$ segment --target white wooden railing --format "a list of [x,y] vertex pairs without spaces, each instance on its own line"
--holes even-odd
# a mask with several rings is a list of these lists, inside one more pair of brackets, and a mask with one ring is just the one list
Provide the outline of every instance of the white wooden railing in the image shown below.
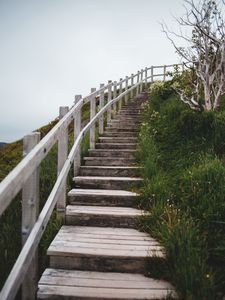
[[[98,129],[101,135],[104,131],[104,115],[107,114],[107,123],[109,123],[123,103],[126,103],[136,95],[143,91],[149,82],[153,82],[156,78],[164,81],[168,78],[167,71],[173,71],[175,65],[163,66],[153,66],[142,70],[117,82],[108,81],[107,85],[101,84],[99,89],[91,88],[91,93],[83,99],[81,95],[76,95],[74,104],[70,110],[68,107],[60,107],[59,121],[45,137],[40,141],[40,133],[33,133],[24,137],[24,158],[0,184],[0,216],[2,215],[18,193],[22,190],[22,239],[23,247],[18,258],[11,271],[0,294],[0,300],[13,300],[22,284],[22,296],[23,300],[30,300],[35,299],[37,265],[37,247],[49,220],[55,206],[59,215],[64,218],[66,206],[66,182],[69,171],[73,166],[75,175],[76,175],[80,166],[80,145],[85,135],[90,131],[90,149],[94,149],[95,145],[96,123],[99,122]],[[58,176],[53,188],[42,210],[39,215],[38,209],[39,197],[39,165],[47,155],[51,149],[58,142]],[[86,103],[90,103],[90,122],[81,130],[81,109]],[[68,155],[68,126],[74,121],[74,143],[71,150]],[[99,110],[96,114],[96,101],[97,97],[99,104]],[[107,103],[105,103],[105,97],[107,97]]]

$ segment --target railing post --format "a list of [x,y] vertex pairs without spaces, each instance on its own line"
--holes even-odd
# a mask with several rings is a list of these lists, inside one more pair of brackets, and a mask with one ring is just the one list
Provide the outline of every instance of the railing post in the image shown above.
[[143,75],[144,71],[145,70],[141,69],[141,79],[140,92],[143,92]]
[[163,70],[163,82],[165,82],[166,78],[166,65],[164,65]]
[[140,71],[138,71],[137,76],[137,85],[138,83],[136,90],[136,97],[139,93],[139,89],[140,75]]
[[[37,219],[39,211],[39,169],[38,167],[31,176],[23,187],[22,192],[22,245],[24,245]],[[38,276],[38,252],[36,251],[23,282],[22,287],[22,300],[32,300],[36,299],[36,292]],[[25,156],[39,143],[40,139],[40,133],[36,132],[28,135],[24,137],[23,142],[23,156]]]
[[154,73],[154,68],[155,67],[151,66],[151,82],[155,81],[154,80],[154,76],[153,71]]
[[[110,102],[112,98],[112,81],[110,80],[108,80],[108,85],[109,83],[108,90],[108,100],[106,101]],[[110,107],[107,111],[107,123],[108,125],[111,121],[112,110],[111,105]]]
[[[131,87],[133,87],[134,83],[134,75],[132,72],[131,77]],[[133,99],[134,95],[134,91],[132,88],[131,93],[131,99]]]
[[148,77],[148,69],[146,66],[145,71],[145,89],[147,89]]
[[[126,76],[125,86],[125,90],[127,93],[128,87],[128,78],[130,77]],[[125,103],[126,105],[129,99],[128,94],[126,94],[125,97]]]
[[[103,134],[104,130],[104,113],[101,117],[100,115],[99,122],[99,133],[100,135]],[[101,93],[100,91],[99,102],[99,110],[101,110],[104,106],[104,89]],[[100,84],[100,88],[103,88],[104,86],[104,84]]]
[[[81,130],[81,109],[79,109],[75,112],[74,119],[74,143],[77,138]],[[79,170],[81,163],[81,161],[80,146],[79,149],[76,154],[74,160],[74,176],[77,176],[79,172]],[[75,95],[75,99],[74,103],[75,105],[80,101],[78,100],[82,99],[82,95]]]
[[[58,162],[57,173],[59,176],[60,171],[61,171],[66,160],[68,155],[68,128],[62,127],[59,133],[58,144]],[[66,199],[66,183],[62,188],[62,189],[57,202],[57,212],[60,217],[62,217],[63,221],[65,220]],[[69,109],[69,107],[65,106],[59,108],[59,119],[61,119],[68,113]]]
[[[123,91],[122,86],[122,82],[121,81],[124,79],[120,78],[120,83],[119,89],[119,93],[120,95]],[[119,101],[119,111],[121,109],[122,105],[123,98],[122,100],[122,97]]]
[[[96,96],[92,96],[91,100],[90,101],[90,120],[92,120],[96,114]],[[95,149],[95,125],[94,123],[90,129],[90,149]],[[94,93],[96,90],[96,88],[91,88],[91,93]]]
[[[117,96],[117,81],[114,81],[114,82],[113,86],[114,84],[113,93],[113,98],[114,100]],[[113,114],[113,118],[116,114],[117,110],[117,103],[114,103],[113,106],[113,112],[112,110]]]

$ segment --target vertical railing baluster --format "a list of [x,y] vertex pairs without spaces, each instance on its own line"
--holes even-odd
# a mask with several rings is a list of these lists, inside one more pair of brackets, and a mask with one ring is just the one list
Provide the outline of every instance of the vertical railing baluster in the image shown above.
[[[39,168],[37,168],[27,181],[22,190],[22,225],[21,229],[22,233],[22,245],[24,245],[37,219],[39,211]],[[24,279],[22,286],[22,300],[32,300],[36,299],[36,291],[38,276],[38,252],[36,251]],[[24,137],[23,142],[23,155],[24,157],[39,143],[40,139],[40,133],[34,132]]]
[[136,96],[139,94],[140,88],[139,84],[140,80],[140,71],[138,71],[137,76],[137,83],[138,83],[136,91]]
[[144,71],[145,70],[141,69],[141,79],[140,92],[143,92],[143,79]]
[[[96,114],[96,96],[94,95],[95,96],[91,96],[90,103],[90,120],[94,119],[93,118]],[[94,123],[90,129],[90,149],[95,149],[95,127],[96,127]],[[91,88],[91,93],[94,93],[96,90],[96,88]]]
[[[128,78],[130,77],[126,76],[125,86],[125,90],[127,93],[128,88]],[[128,93],[127,95],[126,93],[125,98],[125,103],[126,105],[129,99]]]
[[[61,171],[66,160],[68,155],[68,128],[62,126],[60,129],[58,140],[58,160],[57,173],[59,176],[60,171]],[[62,188],[62,189],[57,202],[57,212],[60,217],[62,217],[63,221],[65,220],[66,199],[66,183]],[[69,106],[63,106],[59,108],[59,119],[61,119],[67,114],[69,110]]]
[[[112,81],[110,80],[108,80],[108,86],[109,84],[108,89],[108,100],[106,101],[110,102],[112,98]],[[107,123],[108,125],[111,121],[112,112],[112,108],[110,105],[110,107],[107,111]]]
[[[81,109],[77,109],[74,116],[74,143],[77,138],[81,130]],[[79,149],[76,154],[74,160],[74,176],[77,176],[79,172],[79,170],[81,163],[81,159],[80,146]],[[75,99],[74,104],[76,105],[82,97],[81,95],[75,95]]]
[[[113,95],[113,99],[115,99],[117,96],[117,81],[114,81]],[[113,119],[115,117],[117,110],[117,103],[114,103],[113,106],[113,112],[112,110],[113,114]]]
[[166,65],[164,65],[163,68],[163,82],[167,81],[166,80]]
[[145,88],[147,91],[148,81],[148,69],[146,66],[145,71]]
[[[104,113],[103,115],[99,117],[99,134],[102,135],[104,131]],[[99,101],[99,110],[101,110],[104,106],[104,90],[100,92]],[[100,89],[104,87],[104,84],[100,84]]]
[[[119,92],[120,95],[123,91],[122,84],[122,80],[124,79],[120,78]],[[119,101],[119,110],[120,110],[122,106],[123,99],[122,97]]]
[[151,82],[155,81],[154,80],[154,73],[153,75],[154,71],[154,67],[152,65],[151,68]]
[[[134,75],[132,72],[131,77],[131,87],[133,87],[134,83]],[[131,99],[133,100],[134,95],[134,91],[132,88],[131,93]]]

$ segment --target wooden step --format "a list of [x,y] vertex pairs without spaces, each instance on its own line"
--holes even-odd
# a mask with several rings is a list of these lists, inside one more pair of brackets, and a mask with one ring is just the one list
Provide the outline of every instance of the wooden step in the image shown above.
[[109,122],[110,126],[112,124],[116,124],[118,123],[126,125],[128,124],[130,125],[134,125],[141,124],[141,121],[139,119],[135,119],[128,117],[123,117],[125,116],[117,118],[111,120],[110,124]]
[[88,188],[105,189],[109,189],[124,190],[128,189],[128,190],[135,187],[139,187],[142,181],[142,179],[141,178],[133,177],[121,177],[91,176],[77,176],[73,178],[73,179],[75,183],[75,187],[80,188]]
[[106,143],[96,143],[96,149],[122,149],[120,150],[127,149],[136,149],[137,147],[137,143],[121,143],[123,142],[118,143],[114,142],[115,143],[108,143],[104,142]]
[[138,136],[138,132],[129,132],[123,131],[125,132],[121,131],[117,132],[109,131],[105,131],[103,135],[101,136],[104,137],[136,137]]
[[106,137],[102,136],[104,137],[99,137],[99,141],[103,143],[136,143],[137,141],[137,137]]
[[140,174],[142,169],[141,167],[133,166],[81,166],[80,168],[79,175],[82,176],[108,176],[112,177],[116,176],[121,177],[138,177]]
[[169,283],[161,280],[155,280],[151,278],[148,278],[140,274],[124,273],[100,272],[52,269],[50,268],[45,270],[39,282],[38,289],[38,293],[37,297],[39,300],[44,299],[54,300],[58,299],[67,300],[75,300],[79,299],[86,300],[106,300],[104,299],[113,300],[150,300],[165,299],[167,296],[172,295],[176,297],[174,289]]
[[128,158],[110,158],[106,157],[102,158],[98,157],[84,157],[85,165],[88,166],[134,166],[136,165],[136,161],[133,157],[132,159]]
[[134,208],[126,207],[118,207],[96,206],[87,206],[71,205],[66,206],[66,225],[90,226],[107,227],[130,228],[136,228],[137,226],[138,219],[143,215],[142,211]]
[[89,155],[93,157],[111,157],[117,159],[118,157],[123,158],[134,158],[135,156],[136,151],[132,149],[133,150],[127,149],[123,149],[122,151],[119,149],[96,149],[94,150],[89,150]]
[[124,128],[117,128],[109,127],[109,126],[105,128],[105,131],[118,132],[133,132],[131,133],[135,132],[133,133],[140,131],[136,128],[128,128],[130,127]]
[[95,189],[72,189],[68,194],[69,200],[69,204],[74,205],[78,204],[83,205],[91,205],[98,206],[96,205],[107,206],[105,205],[111,206],[115,206],[132,207],[135,199],[138,195],[137,193],[121,190],[115,190]]
[[162,248],[157,241],[150,237],[146,234],[133,229],[122,228],[73,226],[63,226],[58,233],[51,244],[47,252],[50,257],[50,268],[71,269],[105,272],[119,272],[144,273],[146,260],[151,264],[157,263],[157,266],[160,267],[160,262],[164,263],[165,255]]
[[120,122],[113,122],[115,123],[110,123],[109,122],[108,127],[117,129],[117,128],[121,129],[121,128],[125,130],[129,130],[134,129],[134,130],[139,128],[139,125],[135,124],[131,124]]

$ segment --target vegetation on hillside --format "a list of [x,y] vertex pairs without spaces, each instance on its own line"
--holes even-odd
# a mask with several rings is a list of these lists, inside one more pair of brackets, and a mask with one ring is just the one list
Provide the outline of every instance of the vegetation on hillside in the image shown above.
[[[165,247],[168,260],[165,272],[169,280],[172,281],[180,295],[180,299],[195,300],[202,299],[206,300],[221,299],[225,292],[225,204],[224,200],[225,192],[225,109],[213,112],[201,111],[194,111],[179,100],[172,88],[174,81],[170,82],[162,83],[153,83],[150,88],[150,98],[145,107],[144,119],[139,138],[140,143],[139,150],[139,160],[144,169],[144,180],[139,205],[149,212],[142,219],[140,227],[159,240]],[[148,272],[152,275],[157,276],[154,272],[149,266]]]

